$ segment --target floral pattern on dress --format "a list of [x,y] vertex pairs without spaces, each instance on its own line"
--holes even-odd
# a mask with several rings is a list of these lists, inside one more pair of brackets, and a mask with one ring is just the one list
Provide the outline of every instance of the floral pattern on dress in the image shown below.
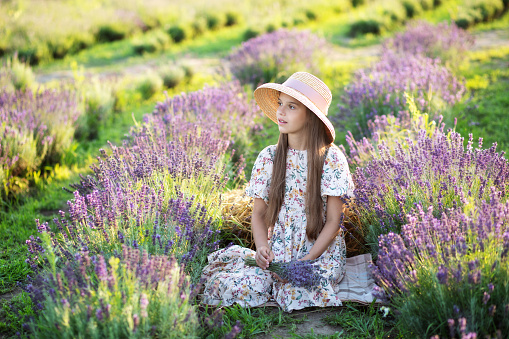
[[[215,305],[221,304],[226,306],[238,303],[244,306],[258,306],[273,298],[286,312],[314,306],[339,306],[343,304],[337,295],[337,288],[345,273],[346,248],[343,236],[339,234],[319,258],[317,264],[325,271],[321,284],[311,289],[297,287],[288,282],[284,283],[273,279],[270,273],[257,267],[249,267],[244,265],[244,257],[256,255],[254,251],[238,246],[234,246],[216,251],[208,256],[208,265],[203,269],[202,277],[206,279],[203,303]],[[288,148],[285,196],[276,224],[269,230],[268,239],[276,260],[286,262],[299,259],[308,254],[314,242],[309,240],[306,234],[307,217],[305,211],[305,198],[307,175],[307,151]],[[321,191],[324,210],[326,214],[327,196],[353,196],[353,183],[346,158],[339,148],[334,146],[329,148],[324,163],[321,184]],[[276,145],[272,145],[265,148],[258,156],[253,168],[250,182],[246,190],[248,196],[263,199],[267,204]]]

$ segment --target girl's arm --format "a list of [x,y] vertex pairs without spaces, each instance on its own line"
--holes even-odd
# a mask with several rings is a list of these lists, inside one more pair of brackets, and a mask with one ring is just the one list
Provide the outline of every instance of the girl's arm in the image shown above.
[[311,249],[309,253],[300,260],[312,260],[317,258],[321,256],[324,251],[325,251],[340,232],[340,225],[341,215],[343,212],[343,208],[344,208],[342,200],[336,196],[328,196],[327,201],[327,209],[326,222],[323,228]]
[[264,219],[267,208],[267,206],[264,200],[260,198],[254,198],[254,202],[252,216],[252,228],[253,236],[255,243],[257,249],[255,259],[257,263],[260,268],[265,269],[268,267],[270,262],[274,259],[274,255],[268,244],[268,229]]

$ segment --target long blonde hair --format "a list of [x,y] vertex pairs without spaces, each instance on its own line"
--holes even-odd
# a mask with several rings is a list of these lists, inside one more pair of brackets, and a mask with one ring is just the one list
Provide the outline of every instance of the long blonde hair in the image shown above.
[[[305,202],[306,200],[306,210],[307,220],[306,233],[310,241],[315,241],[324,226],[323,213],[323,204],[321,196],[321,179],[323,168],[325,154],[327,149],[332,143],[327,141],[326,127],[320,119],[311,111],[307,108],[307,113],[309,121],[306,128],[306,142],[308,169]],[[280,134],[273,162],[273,167],[270,187],[269,192],[269,202],[265,217],[265,223],[271,227],[275,225],[284,200],[286,180],[286,162],[288,150],[288,135],[281,133]]]

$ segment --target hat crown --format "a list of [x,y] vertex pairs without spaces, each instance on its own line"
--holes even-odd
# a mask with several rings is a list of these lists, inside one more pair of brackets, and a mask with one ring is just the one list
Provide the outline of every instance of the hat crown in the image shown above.
[[[332,95],[330,90],[328,86],[321,80],[315,76],[309,73],[305,72],[297,72],[292,74],[288,80],[282,85],[284,85],[293,79],[297,80],[303,83],[308,86],[318,94],[322,97],[326,104],[326,110],[321,110],[326,116],[330,105],[332,100]],[[313,98],[307,95],[306,96],[308,99],[314,102]],[[316,106],[321,106],[320,104]]]
[[280,93],[284,93],[298,100],[303,104],[311,111],[318,116],[325,126],[329,142],[333,142],[335,138],[335,133],[334,128],[327,117],[328,110],[332,100],[332,95],[330,90],[324,82],[312,74],[305,72],[296,72],[289,77],[283,84],[271,83],[267,83],[259,86],[254,92],[254,96],[258,104],[264,113],[274,122],[278,124],[277,115],[277,111],[279,107],[279,99]]

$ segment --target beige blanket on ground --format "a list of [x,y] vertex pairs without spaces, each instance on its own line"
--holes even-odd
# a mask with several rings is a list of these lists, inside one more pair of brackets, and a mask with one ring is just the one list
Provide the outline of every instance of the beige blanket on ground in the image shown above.
[[374,278],[369,267],[372,262],[371,254],[364,254],[346,259],[346,271],[345,276],[339,285],[339,296],[342,301],[353,301],[361,303],[371,303],[375,298],[372,293],[375,286]]

